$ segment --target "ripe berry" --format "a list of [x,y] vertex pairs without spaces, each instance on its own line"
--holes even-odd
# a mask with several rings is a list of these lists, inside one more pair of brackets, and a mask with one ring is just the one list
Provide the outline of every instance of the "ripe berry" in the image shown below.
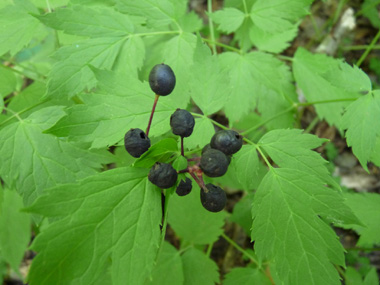
[[139,157],[149,149],[151,145],[150,140],[146,135],[141,129],[135,128],[136,129],[131,129],[125,134],[124,141],[125,147],[128,153],[132,156],[136,158],[138,158]]
[[195,123],[194,117],[191,114],[191,113],[186,110],[182,109],[178,109],[171,115],[170,120],[170,125],[173,133],[182,137],[188,137],[192,134]]
[[166,189],[171,187],[174,186],[177,180],[178,175],[176,171],[170,164],[164,163],[156,162],[149,172],[148,177],[149,181],[155,185],[161,188]]
[[201,190],[201,202],[204,208],[209,211],[214,212],[218,212],[224,209],[227,199],[225,192],[219,187],[209,183],[209,184],[205,185],[208,191],[206,192],[202,187]]
[[221,151],[227,155],[231,155],[235,153],[241,149],[242,145],[242,136],[238,133],[232,130],[221,130],[214,134],[214,135],[211,140],[210,144],[212,148],[217,149]]
[[177,187],[176,192],[179,196],[183,196],[187,195],[191,192],[192,188],[192,183],[191,179],[190,179],[186,177],[185,181],[183,180],[182,179]]
[[200,162],[200,167],[205,174],[210,177],[218,177],[224,175],[227,171],[229,163],[227,156],[222,152],[216,149],[208,149],[202,154]]
[[209,149],[211,149],[211,145],[210,144],[206,144],[203,148],[201,152],[202,155],[205,154],[203,153]]
[[168,65],[161,63],[163,64],[158,64],[153,67],[149,75],[149,83],[152,90],[155,94],[163,96],[169,95],[173,90],[175,86],[176,82],[176,79],[173,70]]

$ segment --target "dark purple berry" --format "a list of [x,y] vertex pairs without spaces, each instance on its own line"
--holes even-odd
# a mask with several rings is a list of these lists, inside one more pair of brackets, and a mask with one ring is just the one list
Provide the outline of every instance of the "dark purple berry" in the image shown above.
[[219,187],[212,184],[207,184],[206,186],[205,184],[206,190],[202,188],[201,189],[200,196],[203,207],[207,210],[213,212],[218,212],[224,209],[227,199],[225,192]]
[[139,157],[149,149],[151,145],[150,143],[150,139],[146,136],[145,132],[140,129],[136,128],[132,129],[131,129],[125,134],[124,141],[125,148],[130,155],[136,158],[138,158]]
[[191,113],[186,110],[182,109],[178,109],[171,115],[170,120],[170,125],[173,133],[182,137],[188,137],[192,134],[195,123],[194,117],[193,117]]
[[170,164],[164,163],[156,162],[151,169],[148,175],[148,178],[150,182],[159,187],[163,189],[166,189],[171,187],[174,186],[177,180],[178,176],[177,172]]
[[176,82],[176,79],[173,70],[167,65],[163,63],[162,64],[158,64],[153,67],[149,75],[149,83],[152,90],[155,94],[163,96],[169,95],[173,90],[175,86]]
[[180,196],[185,196],[189,194],[191,192],[192,188],[192,183],[191,179],[187,178],[185,180],[181,180],[178,186],[177,185],[176,193]]
[[229,163],[227,156],[222,152],[216,149],[208,149],[202,154],[200,162],[200,167],[204,173],[206,175],[210,177],[218,177],[224,175],[227,171]]
[[214,134],[214,135],[211,140],[210,144],[212,148],[217,149],[221,151],[227,155],[231,155],[235,153],[241,149],[243,141],[243,137],[238,133],[236,131],[230,130],[221,130]]

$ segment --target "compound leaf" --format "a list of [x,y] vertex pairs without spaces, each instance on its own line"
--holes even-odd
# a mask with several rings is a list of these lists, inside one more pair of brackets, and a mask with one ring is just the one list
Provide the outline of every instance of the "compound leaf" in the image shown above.
[[253,189],[252,184],[253,186],[253,180],[257,176],[253,174],[256,174],[258,170],[259,165],[259,161],[255,146],[249,145],[244,145],[240,151],[233,156],[235,160],[234,164],[238,180],[245,189]]
[[346,134],[348,146],[351,146],[354,154],[359,160],[363,168],[368,172],[367,163],[370,160],[376,145],[376,140],[380,135],[380,125],[372,123],[380,121],[380,91],[373,91],[371,93],[361,97],[347,107],[346,113],[344,114],[341,125],[343,129],[347,129]]
[[325,187],[324,182],[317,177],[312,175],[308,172],[289,168],[271,168],[261,183],[255,196],[252,208],[253,223],[252,228],[252,238],[255,242],[255,252],[261,260],[270,260],[273,264],[273,269],[281,280],[286,284],[340,284],[339,276],[333,264],[344,266],[344,250],[333,230],[320,218],[346,222],[352,221],[351,217],[347,217],[336,208],[342,209],[346,213],[351,211],[344,203],[340,193],[332,189]]
[[29,214],[20,211],[23,207],[23,203],[22,198],[14,191],[6,190],[2,191],[0,187],[0,192],[3,191],[3,198],[0,202],[0,252],[5,261],[7,261],[15,272],[19,272],[19,267],[29,243],[31,232],[31,222]]
[[168,221],[170,225],[174,230],[178,236],[189,242],[196,244],[208,244],[216,241],[222,232],[222,228],[224,224],[224,220],[226,215],[224,211],[217,213],[212,213],[204,209],[200,201],[200,191],[195,182],[192,180],[193,188],[191,193],[186,196],[181,197],[175,194],[170,198],[169,207]]
[[209,258],[202,252],[195,248],[190,248],[181,256],[182,260],[183,267],[185,280],[183,284],[186,285],[198,284],[207,285],[213,285],[219,282],[218,268],[214,261]]
[[147,169],[127,167],[123,167],[101,173],[87,178],[76,184],[66,184],[49,190],[30,207],[29,211],[58,219],[44,228],[34,241],[31,248],[39,253],[33,261],[29,276],[29,284],[93,284],[108,267],[112,277],[112,284],[142,284],[149,275],[153,267],[159,243],[161,215],[161,192],[147,180]]
[[345,225],[344,227],[352,228],[359,233],[360,237],[358,242],[358,246],[371,247],[375,245],[380,243],[380,195],[375,193],[345,193],[344,196],[346,199],[346,203],[360,220],[364,225]]
[[0,166],[0,173],[1,177],[10,188],[14,188],[22,195],[25,205],[30,205],[46,188],[65,183],[72,182],[90,175],[94,174],[101,168],[101,164],[112,162],[112,155],[105,151],[89,151],[81,146],[69,143],[56,137],[42,133],[44,129],[50,127],[60,118],[65,115],[60,106],[55,106],[42,109],[31,114],[27,119],[13,123],[0,130],[0,155],[2,158],[2,162]]
[[245,14],[241,11],[235,8],[224,8],[224,9],[217,11],[211,15],[212,19],[219,25],[218,29],[222,31],[227,33],[231,33],[237,30],[242,24],[244,20],[245,16]]
[[193,133],[190,137],[186,138],[184,144],[185,148],[192,149],[199,147],[203,148],[204,146],[210,142],[211,138],[214,134],[215,130],[213,125],[209,119],[205,117],[201,117],[203,118],[196,118]]
[[[134,76],[108,71],[93,69],[99,81],[97,93],[82,95],[85,104],[75,105],[67,110],[67,116],[58,121],[49,131],[55,135],[62,137],[67,137],[71,140],[85,142],[91,142],[93,148],[99,148],[111,145],[121,141],[127,131],[132,128],[146,129],[153,103],[154,96],[147,83],[142,83]],[[161,96],[154,115],[153,122],[149,136],[160,135],[170,130],[169,118],[176,108],[181,107],[172,102],[169,97],[165,97]]]
[[177,141],[171,138],[167,138],[159,141],[150,147],[148,151],[147,151],[138,159],[137,159],[133,165],[136,167],[142,167],[149,168],[159,161],[160,162],[164,162],[173,155],[174,152],[178,151],[178,146]]
[[356,67],[352,67],[340,60],[331,58],[322,54],[313,54],[300,47],[295,54],[293,65],[293,71],[297,83],[302,90],[307,101],[311,102],[329,100],[343,100],[347,99],[347,101],[324,104],[316,104],[315,107],[318,114],[321,119],[325,119],[329,124],[334,125],[340,128],[342,124],[341,118],[344,110],[350,103],[349,100],[353,100],[371,91],[371,82],[365,73]]

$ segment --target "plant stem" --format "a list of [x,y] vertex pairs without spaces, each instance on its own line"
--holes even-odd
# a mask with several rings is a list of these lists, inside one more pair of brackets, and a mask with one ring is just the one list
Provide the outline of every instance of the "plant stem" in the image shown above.
[[214,243],[213,243],[209,244],[209,245],[207,249],[206,256],[209,257],[210,257],[211,253]]
[[234,51],[238,53],[242,53],[240,52],[242,51],[234,47],[218,42],[214,42],[211,40],[204,38],[202,38],[202,40],[208,43],[211,43],[224,48],[229,50]]
[[160,254],[161,254],[163,246],[165,240],[167,224],[168,210],[169,200],[172,194],[170,190],[168,189],[165,194],[164,213],[163,221],[163,225],[161,233],[161,239],[160,246],[157,253],[156,258],[156,263],[158,259]]
[[151,113],[148,124],[146,132],[146,136],[148,136],[152,121],[155,110],[159,97],[160,96],[156,94],[155,97],[154,102]]
[[198,161],[202,158],[200,157],[194,157],[196,158],[190,158],[186,160],[188,161]]
[[234,241],[227,236],[226,234],[222,233],[221,236],[230,244],[234,247],[240,252],[247,257],[256,265],[261,269],[261,265],[252,255],[242,248]]
[[215,40],[214,29],[213,22],[211,17],[212,11],[212,0],[207,0],[208,14],[209,27],[211,40],[212,41],[211,46],[214,55],[215,54],[217,53],[215,44]]
[[[354,50],[364,50],[368,48],[370,46],[368,45],[354,45],[350,46],[340,47],[344,50],[349,50],[347,51]],[[372,48],[372,50],[378,50],[380,49],[380,45],[374,45]]]
[[181,136],[181,154],[184,158],[184,137]]
[[332,103],[343,102],[350,101],[354,101],[358,99],[359,98],[343,98],[341,99],[325,100],[310,102],[301,103],[297,103],[297,107],[302,106],[309,106],[319,104]]
[[305,130],[304,133],[306,134],[312,131],[312,130],[319,121],[319,118],[317,117],[316,116],[313,120],[308,126]]
[[380,37],[380,30],[379,30],[374,38],[371,42],[370,44],[362,55],[357,62],[356,65],[359,67],[368,55]]

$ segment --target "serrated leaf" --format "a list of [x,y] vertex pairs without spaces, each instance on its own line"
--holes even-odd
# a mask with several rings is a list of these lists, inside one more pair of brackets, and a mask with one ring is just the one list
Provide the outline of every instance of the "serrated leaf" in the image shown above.
[[11,267],[15,272],[19,272],[19,267],[31,238],[31,222],[29,214],[20,211],[24,206],[21,198],[15,191],[5,190],[4,191],[0,189],[0,192],[3,191],[3,199],[0,200],[0,252],[5,261],[9,263]]
[[259,165],[259,161],[255,146],[249,145],[244,145],[241,150],[234,155],[235,162],[234,163],[235,168],[238,180],[243,185],[244,189],[252,189],[253,181],[257,176],[253,174],[256,174],[258,170]]
[[15,91],[17,83],[17,79],[15,73],[5,67],[1,65],[0,66],[0,102],[1,100],[12,92]]
[[246,267],[248,268],[242,268],[236,267],[238,268],[233,268],[228,274],[227,273],[223,282],[224,285],[248,284],[257,284],[268,285],[272,284],[268,277],[262,272],[257,269]]
[[372,155],[376,145],[376,138],[380,136],[380,127],[372,122],[380,122],[380,91],[372,91],[374,92],[361,97],[347,107],[347,109],[342,119],[342,129],[347,129],[346,133],[347,145],[352,147],[353,152],[360,162],[363,168],[368,172],[367,162],[370,161]]
[[371,269],[365,277],[363,284],[366,285],[378,285],[379,279],[379,277],[376,271],[376,269],[377,268],[373,267]]
[[[329,100],[341,100],[358,98],[360,95],[365,94],[371,91],[371,83],[367,76],[358,67],[352,67],[338,59],[334,59],[322,54],[312,54],[300,47],[295,54],[293,65],[293,71],[297,83],[302,90],[307,100],[311,102]],[[315,107],[318,114],[321,119],[326,119],[329,124],[334,125],[340,128],[342,123],[341,119],[343,111],[350,103],[348,100],[343,102],[334,102],[326,104],[316,104]]]
[[53,136],[41,132],[52,125],[65,114],[60,106],[48,107],[35,112],[26,119],[9,125],[0,130],[0,157],[2,157],[2,162],[0,166],[0,175],[5,182],[10,188],[14,188],[22,195],[25,205],[30,205],[46,188],[65,183],[76,181],[89,175],[95,174],[102,164],[112,162],[112,155],[105,151],[89,151],[78,145],[72,144]]
[[224,8],[224,9],[217,11],[211,15],[212,19],[219,25],[218,29],[222,31],[227,33],[231,33],[237,30],[242,24],[244,20],[245,16],[245,14],[241,11],[235,8]]
[[187,2],[182,0],[141,0],[137,1],[121,0],[117,0],[116,3],[117,3],[116,7],[122,12],[143,17],[147,19],[148,26],[154,28],[166,26],[172,23],[176,23],[179,24],[177,20],[184,16],[187,8]]
[[127,167],[107,171],[87,178],[76,184],[67,184],[49,190],[30,207],[29,211],[49,217],[59,217],[62,218],[48,225],[37,237],[34,241],[32,247],[38,253],[34,260],[28,277],[30,285],[59,284],[93,284],[106,269],[110,267],[113,284],[142,284],[149,275],[152,269],[158,247],[160,234],[161,210],[161,192],[147,180],[147,169]]
[[352,228],[359,233],[360,237],[358,242],[358,246],[364,246],[372,247],[372,246],[380,243],[380,195],[375,193],[344,193],[344,197],[346,198],[346,203],[352,210],[359,219],[364,225],[344,225],[344,227]]
[[216,55],[212,56],[209,47],[203,43],[198,39],[196,50],[194,56],[194,64],[191,69],[191,73],[190,78],[192,83],[191,90],[191,97],[197,105],[203,112],[205,115],[209,115],[218,111],[223,108],[230,92],[230,88],[228,75],[222,71],[218,59]]
[[352,219],[336,208],[339,208],[350,214],[350,209],[344,204],[342,196],[337,192],[324,186],[323,181],[307,172],[298,170],[285,168],[281,169],[272,168],[263,180],[256,194],[252,208],[253,223],[252,228],[252,238],[255,242],[255,252],[261,260],[270,260],[273,265],[273,269],[282,281],[286,284],[340,284],[339,276],[333,264],[344,266],[344,250],[334,232],[319,216],[346,222]]
[[167,138],[162,140],[161,140],[155,144],[150,147],[148,151],[143,154],[139,159],[137,159],[133,165],[136,167],[142,167],[149,168],[159,161],[160,162],[166,162],[166,160],[172,156],[174,152],[178,151],[177,141],[171,138]]
[[248,235],[250,234],[252,225],[252,217],[251,213],[252,209],[252,203],[254,196],[253,192],[248,194],[249,195],[244,196],[241,200],[236,203],[233,209],[233,212],[230,218],[231,221],[236,223],[242,227],[247,234]]
[[186,285],[200,284],[205,285],[213,285],[219,282],[218,268],[214,261],[209,258],[203,253],[197,249],[193,248],[189,248],[181,257],[183,266],[184,274],[185,279],[183,284]]
[[189,195],[181,197],[175,194],[170,198],[168,214],[168,222],[178,236],[191,243],[198,244],[208,244],[216,241],[222,232],[222,228],[226,214],[223,211],[218,213],[212,213],[204,209],[200,201],[200,191],[193,180],[193,188]]
[[[132,75],[101,70],[92,69],[99,81],[97,93],[83,95],[84,104],[80,104],[72,107],[67,110],[67,116],[58,121],[48,132],[61,137],[67,137],[71,140],[91,143],[93,148],[99,148],[115,144],[122,139],[127,131],[131,128],[137,128],[146,129],[154,100],[154,95],[150,89],[147,82],[142,83]],[[169,120],[170,116],[178,106],[170,100],[170,96],[166,97],[161,96],[158,102],[149,136],[160,135],[170,130]]]
[[326,166],[328,162],[323,159],[320,154],[311,150],[320,146],[328,140],[324,139],[321,139],[316,136],[308,134],[303,134],[301,129],[289,129],[287,130],[276,130],[269,132],[262,137],[258,143],[278,166],[283,167],[306,171],[318,177],[327,184],[339,190],[340,187],[331,176]]
[[54,58],[58,61],[53,67],[48,83],[48,94],[51,96],[67,96],[71,97],[86,89],[90,90],[92,88],[96,85],[95,77],[89,66],[90,65],[100,69],[110,69],[114,63],[121,47],[125,43],[125,38],[113,37],[105,38],[97,38],[82,40],[70,46],[66,46],[62,47],[55,53]]
[[79,5],[75,5],[70,7],[57,9],[53,13],[49,13],[37,17],[41,22],[50,27],[57,30],[62,30],[66,33],[76,35],[90,37],[118,37],[125,36],[134,32],[134,25],[128,16],[120,13],[111,8],[103,7],[91,7]]
[[157,263],[152,272],[152,276],[145,284],[163,285],[172,284],[183,284],[184,280],[184,276],[183,269],[182,260],[179,253],[174,246],[167,242],[165,242],[158,258]]
[[184,140],[184,147],[188,149],[194,149],[198,147],[203,148],[206,144],[210,143],[211,137],[215,134],[215,130],[213,125],[209,119],[205,117],[201,117],[203,118],[196,118],[193,133],[192,135]]
[[26,0],[15,0],[13,5],[6,6],[0,10],[0,56],[8,52],[13,56],[18,52],[32,40],[36,32],[42,30],[42,26],[37,19],[30,15],[31,12],[37,14],[39,13],[36,7]]

